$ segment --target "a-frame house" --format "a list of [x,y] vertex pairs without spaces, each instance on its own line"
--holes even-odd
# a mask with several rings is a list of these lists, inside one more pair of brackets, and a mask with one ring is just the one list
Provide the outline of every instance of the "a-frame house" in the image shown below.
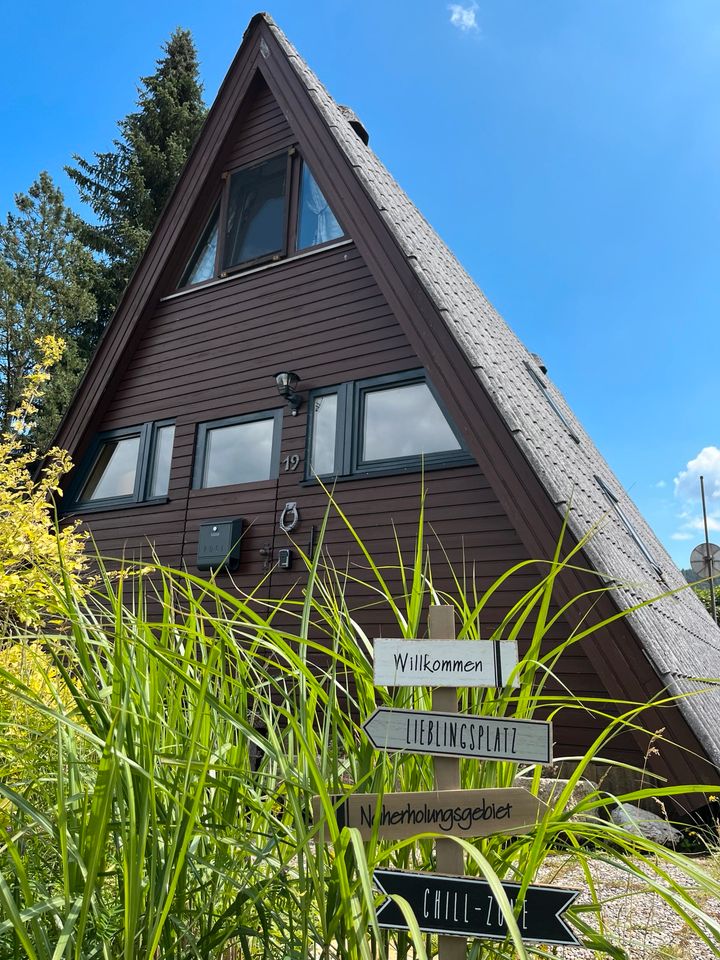
[[[363,127],[347,108],[337,106],[270,17],[254,17],[172,196],[55,439],[78,464],[66,493],[65,510],[85,521],[102,553],[116,556],[153,547],[163,562],[202,570],[213,547],[211,520],[243,520],[243,531],[234,582],[248,589],[272,566],[265,590],[279,596],[302,578],[300,569],[278,565],[279,552],[293,541],[309,547],[328,502],[314,474],[334,482],[337,499],[380,562],[394,562],[396,541],[412,545],[422,484],[427,489],[427,517],[439,541],[429,540],[437,587],[451,589],[446,562],[473,568],[486,585],[516,561],[552,557],[566,515],[573,543],[600,524],[581,554],[582,562],[559,583],[559,603],[594,590],[592,617],[602,618],[683,585],[683,579],[553,385],[541,361],[523,346],[369,148]],[[576,694],[644,702],[667,692],[684,697],[676,705],[647,711],[642,722],[679,746],[658,741],[647,765],[673,782],[715,784],[720,766],[720,696],[706,679],[720,678],[720,633],[692,592],[686,589],[618,621],[572,649],[562,679]],[[574,715],[556,722],[557,753],[576,753],[592,739],[595,721]],[[648,738],[624,736],[609,753],[642,766]],[[511,579],[487,615],[499,618],[533,581]],[[339,522],[330,526],[327,542],[337,558],[354,551],[351,537]],[[278,394],[277,372],[298,373],[300,406]],[[371,608],[361,616],[369,636],[384,634],[382,615]],[[583,564],[615,584],[609,593],[597,594],[598,575],[579,569]],[[562,617],[554,628],[560,640],[571,627]],[[238,524],[216,527],[234,538]]]

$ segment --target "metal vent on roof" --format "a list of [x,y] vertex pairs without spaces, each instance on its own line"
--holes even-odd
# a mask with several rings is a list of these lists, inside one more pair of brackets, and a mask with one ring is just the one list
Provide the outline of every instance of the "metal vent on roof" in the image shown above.
[[540,370],[544,375],[547,374],[547,367],[541,357],[536,353],[532,353],[531,355]]
[[339,109],[354,131],[364,144],[368,146],[369,140],[369,135],[366,129],[352,108],[344,105],[339,105]]

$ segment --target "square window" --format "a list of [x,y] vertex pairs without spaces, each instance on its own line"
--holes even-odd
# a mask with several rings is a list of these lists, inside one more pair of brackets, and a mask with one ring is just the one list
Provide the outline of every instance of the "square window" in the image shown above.
[[273,411],[201,424],[198,429],[198,437],[194,481],[194,488],[207,488],[268,480],[278,477],[280,436],[280,421],[281,411]]

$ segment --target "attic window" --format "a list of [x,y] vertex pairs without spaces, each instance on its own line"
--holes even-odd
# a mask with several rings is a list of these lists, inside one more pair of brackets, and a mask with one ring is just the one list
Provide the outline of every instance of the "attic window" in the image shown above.
[[540,388],[548,403],[571,437],[576,443],[580,444],[580,439],[574,431],[566,417],[562,409],[548,389],[547,385],[541,378],[527,359],[524,364],[534,382]]
[[215,274],[218,237],[219,204],[214,210],[188,265],[180,285],[187,286],[212,279]]
[[307,164],[302,164],[297,235],[297,249],[302,250],[332,241],[343,236],[343,231],[318,185]]
[[226,183],[223,196],[214,210],[182,275],[180,288],[211,280],[215,277],[278,260],[341,240],[345,233],[310,169],[294,148],[248,167],[233,171],[225,176]]
[[613,507],[614,511],[631,537],[642,553],[645,558],[659,576],[662,576],[662,570],[644,542],[636,530],[634,526],[620,505],[618,498],[600,476],[595,475],[595,479],[605,496]]
[[284,251],[286,185],[288,177],[288,156],[283,154],[251,168],[237,171],[230,178],[224,227],[223,255],[222,260],[224,270],[275,255],[281,255]]

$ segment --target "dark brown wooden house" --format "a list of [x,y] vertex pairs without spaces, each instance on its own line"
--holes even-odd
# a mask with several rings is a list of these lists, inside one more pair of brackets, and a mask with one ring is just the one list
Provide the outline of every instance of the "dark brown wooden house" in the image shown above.
[[[595,596],[592,616],[601,618],[684,584],[681,576],[553,385],[542,363],[522,345],[368,147],[366,131],[349,110],[336,104],[271,19],[262,14],[253,18],[196,146],[56,438],[78,464],[66,495],[66,508],[87,523],[102,553],[116,556],[155,549],[162,562],[195,570],[212,564],[213,521],[243,519],[235,582],[250,588],[271,568],[263,590],[277,596],[303,580],[299,564],[284,570],[293,541],[307,548],[328,504],[316,474],[334,483],[337,498],[380,562],[395,562],[395,536],[411,550],[424,481],[436,585],[451,590],[448,564],[472,566],[482,585],[522,559],[551,557],[569,507],[570,534],[577,539],[601,524],[581,555],[586,566],[614,581],[613,593]],[[665,691],[685,695],[710,686],[693,678],[720,678],[720,633],[691,591],[683,591],[616,622],[577,647],[565,663],[563,680],[575,693],[645,702]],[[675,782],[716,784],[720,762],[720,696],[705,692],[645,715],[644,722],[681,746],[661,745],[649,765]],[[559,753],[574,753],[590,741],[595,723],[574,716],[555,725]],[[497,620],[533,581],[531,574],[510,580],[486,615]],[[598,588],[598,575],[578,569],[561,583],[560,602]],[[341,522],[332,521],[326,541],[337,559],[355,550]],[[647,741],[625,739],[615,744],[615,755],[642,765]],[[369,636],[385,633],[383,615],[370,609],[361,616]],[[301,381],[282,398],[275,374],[294,371]],[[561,618],[554,630],[560,639],[571,625]]]

